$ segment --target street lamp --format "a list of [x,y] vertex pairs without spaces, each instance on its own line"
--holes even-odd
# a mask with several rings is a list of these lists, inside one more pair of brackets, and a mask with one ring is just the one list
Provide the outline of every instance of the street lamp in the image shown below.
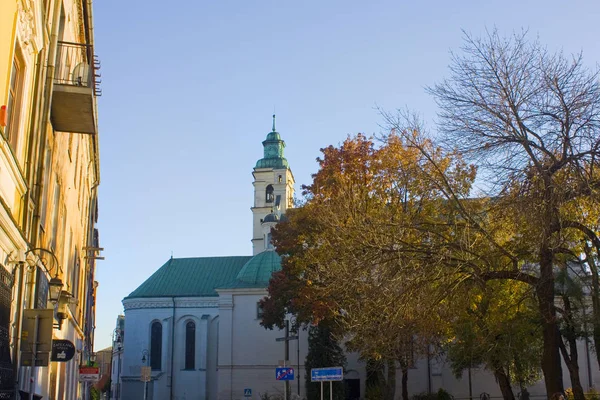
[[[144,365],[145,366],[141,369],[145,369],[149,368],[145,365],[146,361],[150,361],[148,357],[149,353],[147,349],[142,350],[142,358],[141,360]],[[150,379],[150,376],[144,376],[143,381],[144,379],[144,391],[143,396],[144,400],[148,399],[147,398],[147,387],[148,379]],[[145,371],[149,373],[152,371]]]
[[63,287],[63,283],[61,279],[60,278],[59,279],[57,274],[50,280],[49,285],[49,299],[54,305],[58,302]]
[[120,353],[122,349],[122,344],[121,331],[118,327],[113,330],[113,357],[115,348],[116,346],[117,358],[117,371],[116,390],[116,394],[115,399],[121,399],[120,384],[121,357]]

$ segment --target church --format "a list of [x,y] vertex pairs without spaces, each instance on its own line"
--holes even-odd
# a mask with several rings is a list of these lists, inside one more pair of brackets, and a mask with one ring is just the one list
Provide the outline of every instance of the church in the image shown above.
[[[285,143],[275,128],[275,115],[272,128],[263,142],[264,153],[253,168],[254,203],[251,209],[253,216],[252,256],[171,258],[135,290],[123,300],[125,319],[125,333],[123,337],[123,357],[118,369],[117,383],[110,399],[199,400],[225,400],[262,399],[266,396],[283,396],[284,383],[276,380],[275,369],[283,363],[285,341],[277,341],[285,335],[281,330],[265,330],[260,324],[261,313],[259,302],[267,293],[267,287],[272,273],[281,269],[281,259],[271,244],[271,229],[285,217],[286,209],[293,207],[294,177],[284,154]],[[409,373],[409,393],[431,393],[443,388],[456,398],[479,398],[482,392],[497,398],[501,396],[493,375],[481,369],[474,369],[460,379],[456,379],[442,359],[417,359]],[[295,368],[295,380],[290,383],[290,391],[303,397],[305,392],[305,377],[304,362],[308,348],[307,331],[299,331],[297,340],[289,341],[289,365]],[[365,398],[366,369],[356,354],[348,354],[344,378],[347,387],[346,398],[350,400]],[[590,371],[589,382],[583,388],[588,390],[600,381],[598,370],[590,370],[590,350],[581,348],[587,356],[581,369]],[[529,388],[531,396],[544,394],[543,382]],[[147,384],[141,381],[143,367],[151,367],[151,377]],[[401,378],[397,376],[397,399],[401,394]],[[565,385],[570,381],[564,367]]]
[[[275,369],[284,357],[284,343],[275,341],[284,334],[281,330],[269,331],[260,326],[261,311],[257,304],[267,293],[266,288],[272,273],[281,268],[281,260],[271,244],[271,230],[285,215],[286,210],[293,206],[294,188],[294,177],[284,154],[285,143],[275,128],[275,116],[273,116],[273,127],[263,142],[264,156],[258,160],[253,170],[254,186],[252,256],[171,258],[142,284],[123,300],[126,325],[123,362],[121,368],[121,399],[142,399],[146,389],[148,399],[240,399],[246,397],[256,398],[267,393],[271,395],[282,394],[284,384],[275,380]],[[300,391],[304,393],[303,366],[307,348],[307,332],[299,332],[300,340],[290,341],[290,361],[296,369],[296,379],[301,378]],[[153,374],[146,388],[140,380],[141,366],[150,366]],[[297,382],[292,382],[293,393],[297,393]]]

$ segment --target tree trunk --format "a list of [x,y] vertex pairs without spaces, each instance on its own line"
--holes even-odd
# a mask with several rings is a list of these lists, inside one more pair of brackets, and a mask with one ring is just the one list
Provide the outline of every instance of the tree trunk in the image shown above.
[[405,365],[402,368],[402,399],[405,400],[409,400],[408,393],[408,388],[407,384],[408,380],[408,369]]
[[385,400],[394,400],[395,396],[396,382],[396,364],[395,360],[387,360],[387,376],[385,388]]
[[502,395],[504,400],[515,400],[514,393],[513,393],[509,378],[502,367],[496,367],[494,371],[494,375],[500,388]]
[[[592,307],[593,339],[595,348],[600,350],[600,286],[598,269],[595,258],[600,256],[599,250],[598,248],[595,256],[589,247],[590,246],[585,245],[585,250],[587,263],[590,268],[592,285],[591,292]],[[596,356],[599,370],[600,368],[600,351],[596,351]]]
[[567,350],[561,337],[560,342],[560,352],[561,352],[566,365],[569,371],[574,398],[576,400],[585,400],[584,392],[580,381],[578,359],[577,338],[573,321],[573,315],[572,308],[569,297],[565,295],[562,297],[565,311],[565,333],[562,335],[566,338],[569,345],[569,353]]
[[562,342],[558,328],[556,318],[556,312],[554,304],[554,289],[553,260],[552,251],[544,244],[540,250],[540,281],[536,288],[536,292],[538,299],[538,305],[542,319],[542,334],[544,343],[541,366],[544,376],[546,392],[549,399],[556,392],[564,392],[562,373],[561,360],[559,350],[559,343]]

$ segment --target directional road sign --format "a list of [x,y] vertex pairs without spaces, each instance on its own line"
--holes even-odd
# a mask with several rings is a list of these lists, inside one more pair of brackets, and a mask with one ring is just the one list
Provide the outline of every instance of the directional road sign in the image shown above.
[[311,382],[337,381],[343,381],[343,367],[329,367],[327,368],[317,368],[311,369]]
[[286,338],[287,337],[276,338],[277,343],[278,342],[282,341],[297,340],[298,338],[299,337],[295,335],[293,336],[289,336]]
[[252,395],[252,389],[250,388],[245,388],[244,391],[244,397],[251,397]]
[[294,380],[294,369],[289,367],[285,367],[281,368],[276,368],[276,380],[282,381],[289,380]]

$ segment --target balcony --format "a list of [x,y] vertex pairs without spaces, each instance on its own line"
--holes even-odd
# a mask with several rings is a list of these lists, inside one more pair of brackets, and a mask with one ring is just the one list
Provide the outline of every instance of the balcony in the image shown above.
[[95,111],[95,97],[100,95],[98,75],[99,63],[93,53],[93,49],[90,45],[58,41],[56,66],[54,76],[53,95],[51,107],[51,118],[54,129],[58,131],[88,134],[97,134]]

